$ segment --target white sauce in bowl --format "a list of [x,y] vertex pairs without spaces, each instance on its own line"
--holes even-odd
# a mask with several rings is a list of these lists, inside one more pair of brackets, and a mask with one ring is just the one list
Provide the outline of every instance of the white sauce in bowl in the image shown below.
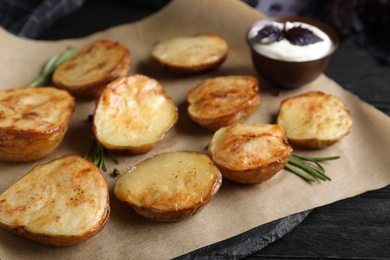
[[[328,35],[321,30],[314,26],[305,23],[297,22],[286,22],[286,29],[293,28],[291,27],[298,26],[311,30],[313,33],[322,39],[322,41],[302,46],[296,45],[291,44],[288,40],[284,39],[280,41],[276,42],[269,42],[269,39],[265,38],[259,43],[254,43],[253,48],[259,53],[270,58],[287,61],[298,61],[298,62],[314,60],[321,58],[327,55],[332,49],[332,42]],[[269,22],[271,23],[255,25],[249,32],[248,37],[252,38],[256,36],[258,31],[262,29],[265,25],[272,25],[277,27],[283,30],[284,23],[274,22]]]

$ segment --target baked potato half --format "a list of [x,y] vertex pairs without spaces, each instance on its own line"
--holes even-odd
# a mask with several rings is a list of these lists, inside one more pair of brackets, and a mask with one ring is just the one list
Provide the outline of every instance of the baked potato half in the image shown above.
[[218,67],[224,62],[227,57],[228,51],[228,45],[226,41],[218,35],[214,34],[197,34],[199,35],[181,36],[174,37],[160,42],[155,45],[152,50],[152,58],[162,66],[174,72],[187,74],[188,73],[200,72]]
[[222,172],[223,177],[239,183],[248,184],[261,183],[271,178],[283,168],[289,160],[293,150],[288,143],[285,129],[279,125],[263,124],[244,124],[238,123],[225,127],[221,128],[215,132],[209,144],[208,149],[209,156],[212,160]]
[[156,80],[146,76],[137,74],[136,75],[121,77],[112,82],[106,87],[98,101],[93,120],[93,132],[99,143],[107,149],[117,153],[126,154],[138,154],[145,153],[152,149],[165,135],[177,121],[178,117],[178,111],[176,105],[166,93],[162,85]]
[[139,214],[149,219],[157,221],[172,222],[181,220],[189,217],[197,213],[205,207],[215,195],[218,191],[222,182],[222,176],[220,171],[214,164],[207,155],[194,152],[182,151],[168,152],[156,155],[139,163],[128,172],[120,176],[115,183],[114,193],[117,198],[124,203],[130,206]]
[[68,92],[51,87],[31,87],[27,86],[13,89],[0,90],[0,160],[12,162],[26,162],[42,158],[54,151],[62,141],[65,134],[68,128],[69,122],[75,106],[75,100]]
[[257,78],[250,76],[233,75],[229,76],[222,76],[209,79],[203,82],[190,90],[187,96],[188,107],[187,111],[191,119],[207,129],[214,131],[221,127],[237,123],[242,121],[252,114],[258,107],[260,102],[259,85]]
[[316,149],[327,147],[337,142],[349,133],[352,127],[353,121],[352,117],[345,103],[337,97],[317,91],[312,91],[283,100],[280,106],[277,118],[277,123],[285,128],[287,132],[289,142],[293,145],[307,148]]
[[19,236],[35,242],[56,247],[70,246],[85,241],[98,234],[104,227],[110,212],[107,183],[97,167],[92,163],[78,156],[68,155],[35,167],[19,180],[0,195],[0,227],[5,229]]
[[84,97],[95,98],[99,96],[106,85],[118,77],[126,75],[129,71],[131,62],[130,54],[127,48],[122,44],[108,40],[100,40],[93,43],[89,46],[81,50],[76,56],[60,65],[55,71],[52,77],[53,84],[57,87],[69,91],[72,95]]

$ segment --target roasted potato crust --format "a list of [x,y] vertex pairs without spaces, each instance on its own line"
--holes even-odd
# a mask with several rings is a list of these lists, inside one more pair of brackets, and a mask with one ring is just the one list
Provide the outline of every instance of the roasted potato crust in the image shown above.
[[257,78],[250,76],[233,75],[229,76],[221,76],[206,80],[189,91],[187,96],[188,108],[188,113],[191,119],[209,130],[215,131],[221,127],[240,122],[249,116],[256,110],[260,103],[259,84]]
[[137,74],[136,75],[121,77],[112,82],[106,87],[98,101],[94,115],[93,126],[93,132],[97,140],[106,148],[112,151],[119,153],[141,154],[146,152],[153,148],[165,135],[177,121],[178,117],[177,107],[159,82],[149,77]]
[[70,60],[65,62],[58,67],[54,73],[52,79],[55,86],[67,90],[73,95],[94,98],[98,97],[106,86],[106,85],[118,77],[126,75],[130,68],[131,60],[129,51],[125,46],[117,42],[106,40],[99,40],[79,52],[75,57]]
[[332,145],[341,139],[349,133],[352,127],[353,119],[345,103],[333,95],[329,95],[322,92],[314,91],[283,100],[280,106],[277,118],[277,124],[281,125],[286,129],[289,141],[293,145],[315,149],[323,148]]
[[155,45],[152,51],[152,58],[161,65],[175,72],[182,73],[190,73],[199,72],[215,68],[221,65],[227,57],[228,51],[228,46],[225,40],[216,34],[198,34],[200,35],[182,36],[174,37],[170,39],[162,41]]
[[181,151],[169,152],[156,155],[139,163],[128,172],[120,176],[115,184],[114,191],[115,196],[121,201],[129,205],[139,214],[151,220],[170,222],[182,220],[195,214],[205,207],[218,191],[222,182],[222,176],[220,171],[214,164],[207,155],[193,152]]
[[27,87],[29,86],[4,90],[0,90],[0,160],[12,162],[25,162],[35,160],[43,157],[54,151],[62,141],[68,127],[69,122],[75,106],[74,98],[66,91],[50,87]]
[[92,163],[78,156],[68,155],[54,160],[48,163],[36,166],[23,177],[0,195],[0,227],[10,231],[21,237],[43,244],[58,247],[70,246],[87,240],[99,233],[104,227],[110,212],[107,183],[97,167]]
[[279,125],[263,124],[244,124],[239,123],[221,128],[215,132],[208,147],[209,156],[221,171],[224,178],[243,184],[260,183],[269,179],[282,169],[289,160],[293,150],[288,143],[285,129]]

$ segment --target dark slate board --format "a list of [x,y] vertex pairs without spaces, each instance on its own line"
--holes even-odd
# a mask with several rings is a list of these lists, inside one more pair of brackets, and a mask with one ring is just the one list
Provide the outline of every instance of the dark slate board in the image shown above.
[[184,255],[175,258],[175,260],[185,260],[200,259],[204,260],[209,259],[227,259],[231,260],[236,259],[241,259],[248,256],[253,253],[262,249],[271,243],[282,237],[303,221],[312,210],[302,212],[277,220],[268,223],[257,227],[238,235],[222,241],[199,249]]

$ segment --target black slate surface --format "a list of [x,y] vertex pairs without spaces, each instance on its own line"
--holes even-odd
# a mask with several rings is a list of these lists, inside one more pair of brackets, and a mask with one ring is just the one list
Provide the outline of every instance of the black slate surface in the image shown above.
[[[359,196],[341,201],[309,211],[301,213],[269,223],[232,238],[195,251],[181,257],[181,259],[325,259],[390,259],[390,186],[382,189],[365,193]],[[345,39],[333,57],[325,74],[346,89],[357,95],[363,100],[371,104],[390,116],[390,68],[379,64],[369,53],[366,49],[358,47],[351,39]],[[42,39],[57,39],[79,37],[117,25],[138,20],[156,11],[159,8],[128,8],[129,4],[122,1],[89,1],[79,11],[61,20],[37,38]]]
[[271,243],[272,243],[285,235],[302,222],[312,210],[310,210],[299,213],[277,220],[271,222],[260,226],[226,240],[204,247],[179,257],[175,258],[175,260],[190,260],[195,259],[199,260],[218,259],[220,260],[225,259],[241,259],[246,257],[251,254],[264,248]]

